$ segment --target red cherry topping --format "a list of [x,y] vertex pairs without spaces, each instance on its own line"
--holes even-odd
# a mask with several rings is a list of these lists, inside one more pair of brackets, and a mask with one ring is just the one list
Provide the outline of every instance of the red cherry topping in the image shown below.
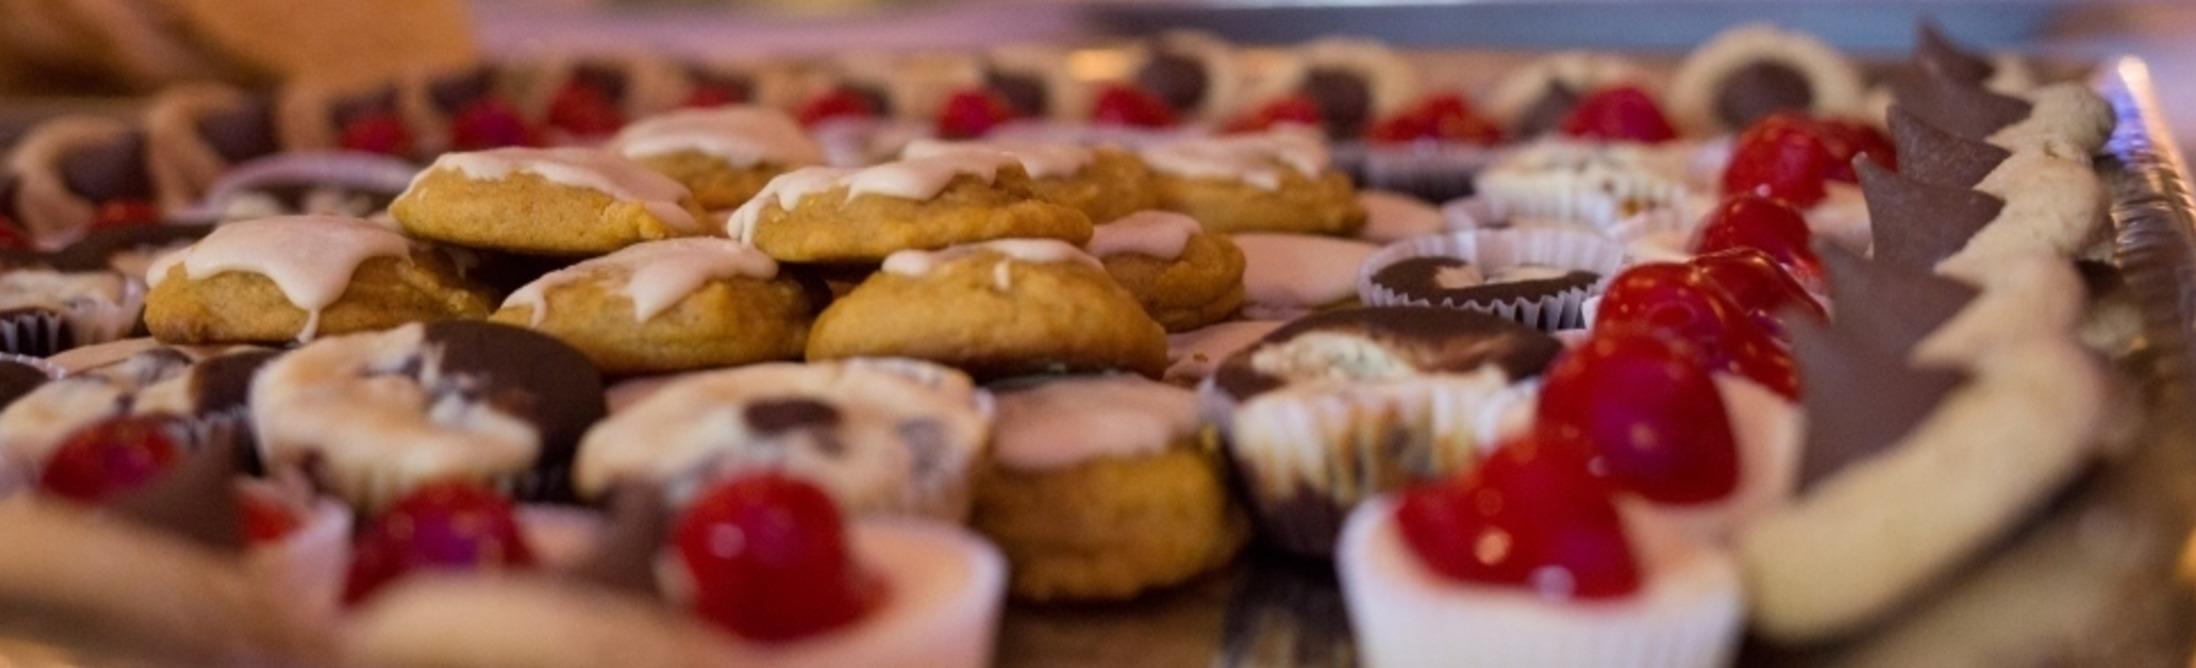
[[1815,122],[1816,134],[1823,142],[1832,159],[1825,172],[1827,178],[1848,183],[1858,183],[1858,177],[1851,163],[1855,157],[1864,155],[1880,166],[1895,171],[1898,164],[1894,146],[1891,141],[1883,132],[1868,124],[1838,119],[1822,119]]
[[1462,96],[1453,93],[1429,97],[1392,117],[1377,122],[1367,129],[1367,138],[1374,142],[1392,144],[1431,140],[1487,145],[1498,143],[1502,138],[1502,131],[1498,125],[1476,114]]
[[728,86],[706,83],[695,83],[691,88],[687,97],[682,101],[681,106],[691,108],[713,108],[745,102],[743,91]]
[[810,101],[800,110],[799,119],[804,127],[813,127],[827,120],[845,117],[875,117],[879,112],[869,98],[856,91],[844,88],[837,88]]
[[1402,494],[1396,512],[1399,531],[1406,544],[1437,574],[1460,581],[1532,588],[1542,595],[1555,598],[1604,599],[1632,594],[1640,587],[1640,573],[1620,519],[1603,483],[1590,475],[1581,446],[1555,443],[1531,436],[1505,443],[1476,468],[1455,479],[1412,488]]
[[1577,103],[1559,125],[1561,132],[1568,136],[1594,140],[1657,143],[1675,138],[1677,134],[1651,96],[1637,87],[1619,86],[1599,90]]
[[412,139],[410,131],[394,113],[381,112],[360,116],[349,121],[340,131],[338,142],[343,149],[389,156],[407,156],[412,150]]
[[1759,121],[1740,134],[1736,141],[1732,157],[1722,176],[1723,191],[1727,193],[1755,193],[1784,200],[1798,207],[1809,207],[1825,198],[1825,183],[1834,160],[1827,146],[1815,133],[1812,122],[1793,114],[1775,114]]
[[1095,123],[1136,127],[1157,128],[1172,127],[1177,121],[1174,110],[1158,97],[1137,87],[1125,85],[1113,85],[1101,91],[1094,105],[1092,116]]
[[26,250],[32,248],[33,244],[27,232],[18,226],[13,219],[5,215],[0,215],[0,250]]
[[107,420],[82,428],[67,437],[48,459],[38,481],[41,489],[60,497],[84,503],[97,503],[138,488],[156,479],[174,466],[182,455],[178,427],[174,419],[163,416],[133,416]]
[[985,89],[974,89],[957,92],[950,97],[937,120],[936,130],[940,137],[950,139],[964,139],[978,137],[988,133],[991,129],[1012,119],[1015,113],[1003,96]]
[[1595,328],[1635,325],[1662,330],[1703,350],[1711,367],[1736,373],[1788,397],[1797,397],[1797,371],[1789,350],[1766,330],[1750,311],[1738,305],[1729,294],[1691,266],[1671,263],[1652,263],[1633,266],[1612,279],[1597,310]]
[[1609,478],[1615,486],[1659,503],[1678,504],[1703,503],[1726,497],[1738,486],[1738,457],[1727,414],[1706,359],[1691,345],[1655,330],[1639,327],[1596,328],[1587,343],[1566,353],[1548,372],[1539,398],[1535,427],[1546,438],[1587,444],[1599,463],[1591,469]]
[[159,208],[151,202],[142,200],[112,200],[100,204],[96,211],[90,229],[96,230],[153,224],[159,223],[161,215]]
[[343,599],[346,605],[360,602],[390,582],[412,572],[426,570],[457,570],[532,566],[535,558],[521,533],[510,503],[496,492],[469,483],[449,482],[428,485],[415,489],[376,517],[355,540]]
[[1821,264],[1812,248],[1812,234],[1801,211],[1783,201],[1749,193],[1734,193],[1724,198],[1709,215],[1695,253],[1709,253],[1732,248],[1754,248],[1767,253],[1796,278],[1804,282],[1818,282],[1822,274]]
[[625,114],[616,101],[603,91],[584,82],[572,81],[559,89],[549,105],[546,123],[576,137],[600,137],[612,134],[626,124]]
[[452,150],[473,151],[514,146],[537,146],[541,143],[537,132],[514,107],[499,98],[482,97],[461,108],[451,119]]
[[1737,305],[1753,315],[1769,332],[1781,338],[1783,328],[1776,318],[1785,309],[1796,309],[1819,321],[1827,320],[1827,311],[1816,298],[1769,255],[1756,248],[1736,247],[1696,256],[1687,262],[1711,283],[1718,287]]
[[1318,105],[1309,97],[1302,95],[1293,95],[1273,100],[1227,124],[1225,131],[1233,133],[1262,132],[1284,123],[1318,127],[1323,123],[1323,116]]
[[262,491],[250,486],[243,486],[237,493],[244,535],[251,544],[260,545],[280,542],[302,526],[302,520],[292,508],[267,492]]
[[732,480],[709,489],[681,515],[673,532],[676,544],[697,585],[695,601],[698,613],[740,636],[761,641],[784,641],[848,625],[873,608],[885,594],[881,583],[866,577],[850,557],[839,512],[829,497],[808,483],[775,474],[761,474]]

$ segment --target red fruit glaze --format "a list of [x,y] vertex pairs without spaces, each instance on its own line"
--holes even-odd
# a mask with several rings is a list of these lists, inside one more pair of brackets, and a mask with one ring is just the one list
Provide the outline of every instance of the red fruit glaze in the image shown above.
[[1367,129],[1367,139],[1377,143],[1393,144],[1432,140],[1488,145],[1501,142],[1502,132],[1499,126],[1475,113],[1461,96],[1453,94],[1431,96],[1396,115],[1377,122]]
[[1738,457],[1727,414],[1706,359],[1689,344],[1654,329],[1633,326],[1598,328],[1585,344],[1568,352],[1548,370],[1535,415],[1535,428],[1545,440],[1586,443],[1599,463],[1590,469],[1608,478],[1615,486],[1661,504],[1689,504],[1710,502],[1729,496],[1738,486]]
[[106,229],[159,223],[161,214],[158,207],[151,202],[142,200],[114,200],[101,203],[95,212],[94,219],[89,229],[94,231]]
[[1606,141],[1627,141],[1655,143],[1676,138],[1676,132],[1651,97],[1641,89],[1629,86],[1618,86],[1597,91],[1580,101],[1560,123],[1560,131],[1566,136]]
[[1639,589],[1641,576],[1619,516],[1604,484],[1589,474],[1581,446],[1528,437],[1506,443],[1462,477],[1405,490],[1396,509],[1399,533],[1423,564],[1444,577],[1465,582],[1530,588],[1550,598],[1605,599],[1630,595]]
[[18,226],[13,219],[0,214],[0,250],[26,250],[31,248],[33,244],[27,232]]
[[1704,254],[1732,248],[1753,248],[1765,252],[1795,277],[1803,281],[1818,281],[1823,273],[1820,262],[1812,249],[1812,234],[1802,213],[1785,201],[1741,192],[1728,195],[1709,213],[1699,242],[1693,250]]
[[1157,128],[1171,127],[1177,123],[1175,112],[1156,96],[1139,88],[1126,85],[1113,85],[1102,90],[1094,103],[1092,118],[1095,123],[1134,127]]
[[885,594],[882,584],[867,577],[850,557],[839,512],[830,497],[808,483],[775,474],[746,476],[713,487],[687,508],[674,529],[674,542],[695,580],[695,607],[702,616],[745,638],[767,642],[791,640],[845,626],[874,608]]
[[1760,324],[1751,312],[1735,303],[1732,297],[1691,266],[1671,263],[1652,263],[1633,266],[1612,279],[1596,312],[1595,328],[1635,325],[1660,329],[1702,349],[1711,367],[1736,373],[1788,397],[1797,397],[1797,371],[1789,350]]
[[1697,256],[1687,263],[1730,298],[1732,302],[1753,315],[1767,330],[1781,338],[1781,327],[1775,317],[1787,309],[1797,309],[1820,321],[1827,320],[1827,311],[1816,298],[1769,255],[1757,249],[1741,247],[1721,250]]
[[1825,182],[1834,159],[1807,119],[1791,114],[1776,114],[1763,119],[1740,134],[1736,141],[1732,158],[1721,178],[1724,193],[1756,193],[1781,199],[1803,208],[1819,203],[1825,196]]
[[546,124],[577,137],[600,137],[613,134],[627,123],[624,112],[608,94],[592,86],[577,82],[569,82],[556,92],[547,111]]
[[802,107],[798,116],[803,126],[811,128],[828,120],[845,117],[857,118],[877,116],[878,111],[868,98],[853,90],[838,88],[811,100]]
[[997,126],[1011,120],[1015,115],[1013,109],[1001,95],[984,89],[958,91],[951,96],[941,112],[936,124],[936,132],[940,137],[948,139],[965,139],[983,136]]
[[1824,172],[1827,178],[1848,183],[1858,183],[1858,177],[1852,165],[1853,158],[1863,155],[1884,168],[1896,171],[1898,162],[1892,141],[1873,126],[1860,122],[1837,119],[1822,119],[1814,122],[1814,132],[1823,142],[1832,159]]
[[712,108],[741,103],[745,101],[743,92],[726,86],[701,83],[693,84],[687,97],[682,101],[681,106],[691,108]]
[[1301,95],[1293,95],[1268,102],[1250,113],[1231,121],[1224,130],[1231,133],[1250,132],[1261,132],[1285,123],[1317,127],[1321,125],[1323,117],[1318,105],[1308,97]]
[[425,485],[406,495],[376,517],[355,540],[343,600],[347,606],[362,601],[392,581],[412,572],[427,570],[459,570],[533,566],[534,557],[519,528],[510,503],[494,491],[470,483],[448,482]]
[[280,542],[301,527],[303,521],[291,507],[263,492],[254,491],[247,486],[237,492],[243,532],[249,542],[254,545],[259,545]]
[[538,133],[513,106],[498,98],[483,97],[465,105],[451,118],[451,146],[454,151],[473,151],[515,146],[537,146],[541,144]]
[[182,454],[175,421],[164,416],[133,416],[105,420],[80,429],[68,436],[46,461],[38,482],[41,489],[56,496],[84,503],[97,503],[138,488],[156,479],[175,465]]
[[340,129],[338,143],[343,149],[389,156],[408,156],[412,149],[412,137],[410,131],[394,113],[374,113],[355,118]]

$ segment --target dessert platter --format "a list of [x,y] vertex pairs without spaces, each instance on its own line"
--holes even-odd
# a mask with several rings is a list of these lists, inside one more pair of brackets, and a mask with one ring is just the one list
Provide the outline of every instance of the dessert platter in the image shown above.
[[1922,25],[1910,55],[1865,64],[1806,35],[1757,24],[1731,29],[1674,61],[1586,51],[1541,54],[1411,53],[1356,39],[1259,48],[1188,32],[1117,43],[775,60],[685,61],[642,53],[558,54],[431,70],[368,86],[301,80],[264,92],[195,84],[161,92],[134,122],[63,116],[8,147],[0,207],[0,659],[88,664],[423,666],[1293,665],[2186,664],[2193,611],[2175,573],[2196,500],[2189,286],[2196,275],[2196,215],[2139,61],[2073,73],[2015,54],[1980,53]]

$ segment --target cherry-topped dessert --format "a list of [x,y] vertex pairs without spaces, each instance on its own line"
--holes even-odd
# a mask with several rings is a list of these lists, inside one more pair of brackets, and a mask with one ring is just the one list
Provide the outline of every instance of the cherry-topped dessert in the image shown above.
[[40,488],[48,493],[78,502],[98,503],[144,486],[172,469],[184,454],[181,427],[174,418],[153,415],[120,418],[99,422],[74,432],[50,455],[38,480]]
[[247,484],[239,487],[237,495],[243,531],[246,540],[255,545],[279,543],[303,527],[304,519],[300,511],[263,486]]
[[1647,143],[1657,143],[1676,138],[1677,133],[1652,97],[1639,87],[1617,86],[1599,90],[1579,101],[1558,125],[1562,135],[1576,138],[1603,141],[1625,141]]
[[984,88],[976,88],[956,92],[949,99],[941,111],[936,124],[936,132],[939,137],[947,139],[966,139],[979,137],[988,133],[994,128],[1015,118],[1015,111],[1002,95]]
[[575,77],[556,92],[550,100],[545,123],[576,137],[600,137],[612,134],[625,125],[628,120],[613,95],[601,87]]
[[1827,321],[1828,314],[1821,302],[1766,253],[1752,247],[1736,247],[1699,255],[1689,260],[1688,264],[1719,288],[1736,304],[1749,313],[1767,330],[1779,338],[1783,338],[1783,325],[1778,319],[1785,311],[1795,311],[1819,321]]
[[1588,342],[1568,352],[1548,370],[1538,403],[1534,428],[1544,441],[1587,445],[1595,462],[1591,470],[1608,478],[1615,487],[1662,504],[1708,503],[1731,495],[1739,483],[1739,457],[1729,418],[1706,359],[1695,347],[1658,330],[1635,326],[1597,327]]
[[1231,133],[1250,133],[1263,132],[1283,124],[1291,124],[1318,127],[1324,123],[1321,109],[1310,97],[1299,94],[1279,98],[1262,105],[1248,113],[1229,122],[1224,131]]
[[405,156],[411,154],[413,139],[409,130],[395,112],[385,110],[361,114],[347,121],[339,130],[338,143],[341,149],[390,156]]
[[878,606],[887,594],[881,581],[862,571],[851,555],[842,518],[832,499],[811,484],[772,472],[733,479],[709,489],[688,507],[673,529],[676,546],[694,579],[696,610],[704,617],[747,639],[770,642],[792,640],[847,626]]
[[1460,94],[1441,94],[1428,97],[1392,116],[1378,121],[1367,128],[1365,138],[1376,143],[1397,144],[1421,141],[1439,141],[1486,145],[1501,142],[1503,135],[1500,126],[1475,112]]
[[1816,119],[1793,113],[1779,113],[1761,119],[1740,133],[1735,141],[1731,161],[1722,175],[1722,188],[1725,193],[1753,193],[1781,199],[1800,207],[1811,207],[1826,198],[1826,183],[1833,180],[1854,184],[1858,179],[1851,162],[1861,155],[1887,168],[1896,168],[1896,156],[1891,144],[1882,133],[1862,123],[1831,119]]
[[452,150],[473,151],[515,146],[538,146],[542,143],[538,133],[512,105],[498,97],[484,96],[466,104],[450,118]]
[[1547,598],[1608,599],[1632,594],[1641,587],[1642,574],[1606,486],[1591,474],[1581,447],[1530,436],[1504,443],[1482,463],[1460,477],[1405,490],[1395,510],[1399,534],[1423,564],[1436,573],[1457,581],[1528,588]]
[[1176,112],[1156,95],[1137,87],[1123,84],[1107,86],[1099,92],[1094,103],[1092,114],[1092,121],[1099,124],[1146,128],[1162,128],[1174,126],[1177,122]]
[[1595,328],[1635,325],[1663,330],[1702,349],[1712,368],[1731,371],[1788,397],[1797,397],[1797,371],[1790,352],[1756,317],[1694,266],[1671,263],[1650,263],[1633,266],[1611,280],[1596,313]]
[[878,116],[881,111],[871,97],[849,88],[834,89],[809,101],[799,110],[798,119],[804,127],[811,128],[830,120],[842,118],[869,118]]
[[1795,279],[1810,285],[1819,285],[1822,278],[1821,264],[1812,248],[1813,236],[1801,211],[1784,201],[1749,192],[1737,192],[1727,196],[1708,214],[1699,240],[1694,249],[1696,253],[1706,254],[1736,248],[1751,248],[1764,252]]
[[409,493],[374,518],[355,539],[343,600],[347,606],[364,600],[389,583],[409,573],[428,570],[460,570],[534,566],[535,559],[518,526],[511,503],[497,492],[471,483],[447,482],[423,486]]

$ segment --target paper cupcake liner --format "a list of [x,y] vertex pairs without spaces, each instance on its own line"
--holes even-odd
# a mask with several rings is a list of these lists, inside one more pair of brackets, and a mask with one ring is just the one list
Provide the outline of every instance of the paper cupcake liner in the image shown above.
[[1662,208],[1682,208],[1689,191],[1684,184],[1644,173],[1611,168],[1585,168],[1552,167],[1532,170],[1492,170],[1482,173],[1476,181],[1476,195],[1484,198],[1498,217],[1537,217],[1581,223],[1603,230],[1638,212]]
[[1407,193],[1430,201],[1439,202],[1471,196],[1476,192],[1476,176],[1496,161],[1499,151],[1478,145],[1446,142],[1400,146],[1371,146],[1363,149],[1360,184],[1366,187]]
[[37,357],[45,357],[76,346],[75,335],[66,318],[57,312],[45,309],[22,310],[0,318],[0,353]]
[[[1585,299],[1599,292],[1600,285],[1624,266],[1624,248],[1602,236],[1584,232],[1547,228],[1510,230],[1475,230],[1413,238],[1391,244],[1367,258],[1360,268],[1357,291],[1361,302],[1370,306],[1431,306],[1487,313],[1547,331],[1584,327],[1581,305]],[[1602,279],[1593,286],[1568,289],[1545,295],[1490,299],[1441,297],[1440,301],[1406,294],[1373,281],[1379,271],[1399,262],[1416,257],[1454,257],[1475,266],[1499,269],[1529,264],[1592,272]]]

